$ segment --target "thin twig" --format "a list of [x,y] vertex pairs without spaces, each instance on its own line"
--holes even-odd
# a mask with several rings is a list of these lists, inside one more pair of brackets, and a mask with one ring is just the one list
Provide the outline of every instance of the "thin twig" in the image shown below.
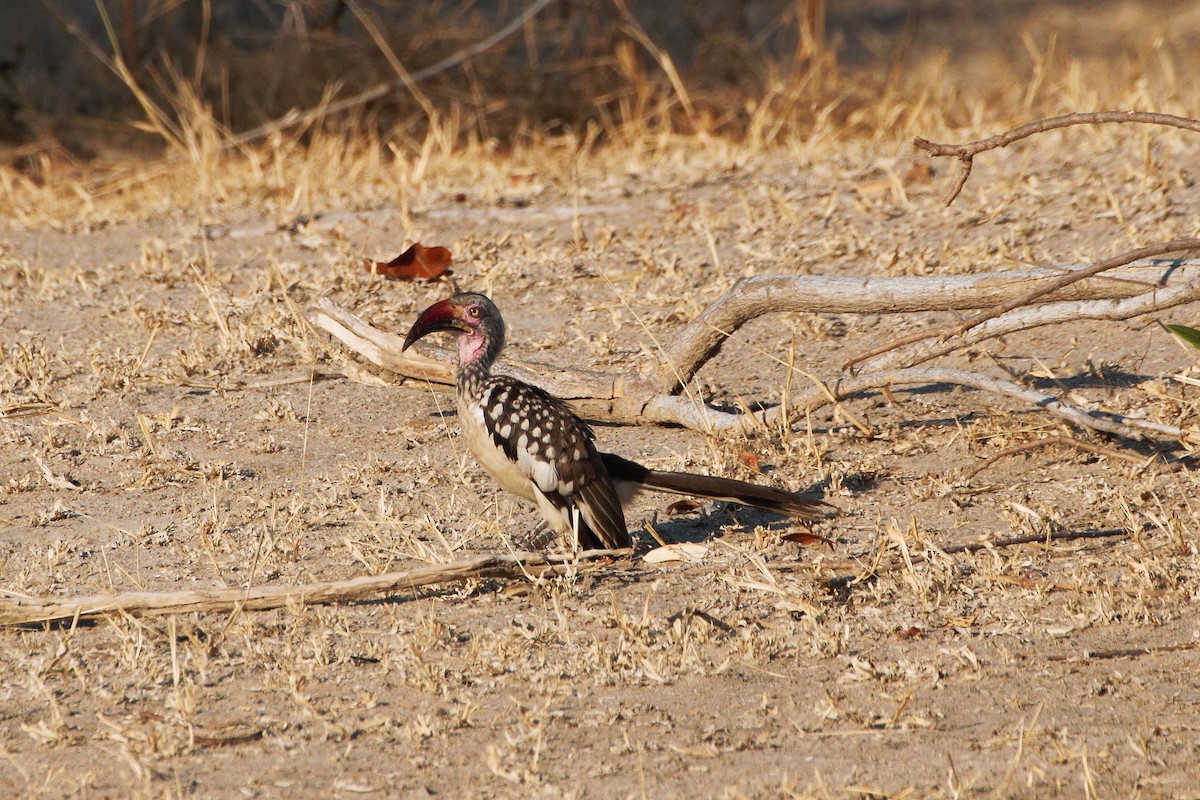
[[545,572],[559,573],[576,567],[576,562],[629,556],[630,549],[596,550],[559,556],[520,552],[509,555],[486,555],[458,561],[379,575],[291,586],[227,587],[171,592],[130,592],[117,594],[68,597],[34,597],[0,598],[0,625],[8,626],[87,618],[115,612],[133,615],[160,615],[181,613],[268,610],[295,604],[332,604],[359,601],[426,586],[489,577],[517,579]]
[[310,369],[301,374],[259,381],[248,381],[240,379],[231,379],[216,383],[195,381],[184,379],[170,382],[170,385],[177,385],[191,389],[193,394],[221,391],[247,391],[278,388],[287,386],[342,379],[345,376],[341,373],[320,371]]
[[[946,383],[964,386],[1009,397],[1042,409],[1068,420],[1077,426],[1103,431],[1126,439],[1143,440],[1145,431],[1185,441],[1200,435],[1200,431],[1171,426],[1131,417],[1114,412],[1100,411],[1094,412],[1060,400],[1052,395],[1023,387],[1011,381],[985,374],[956,369],[939,369],[909,368],[862,375],[878,388],[885,385],[924,383]],[[839,394],[844,386],[857,385],[853,378],[838,384]]]
[[969,177],[974,156],[984,151],[1001,148],[1017,141],[1042,132],[1082,124],[1129,123],[1141,123],[1168,126],[1200,133],[1200,120],[1161,113],[1130,111],[1106,111],[1070,114],[1034,121],[994,136],[961,144],[933,143],[921,137],[915,137],[913,144],[933,156],[951,156],[959,159],[961,168],[957,181],[948,192],[944,200],[948,206],[957,198]]
[[1161,597],[1166,596],[1167,592],[1163,590],[1149,590],[1142,588],[1123,586],[1112,586],[1096,584],[1083,584],[1044,580],[1031,578],[1025,576],[993,575],[985,579],[992,582],[1022,588],[1036,589],[1042,591],[1061,591],[1092,594],[1107,593],[1138,597]]
[[1096,529],[1053,531],[1049,533],[1024,534],[995,540],[963,543],[941,548],[941,552],[946,554],[973,553],[988,549],[996,549],[1013,546],[1085,539],[1113,538],[1132,535],[1130,531],[1124,528],[1114,528],[1112,529]]
[[[1052,662],[1073,661],[1102,660],[1141,657],[1147,655],[1153,655],[1186,651],[1200,648],[1200,641],[1190,641],[1177,644],[1136,648],[1123,648],[1100,650],[1084,650],[1080,655],[1051,655],[1045,658]],[[1044,657],[1039,654],[1034,660]]]
[[344,0],[350,9],[371,38],[380,52],[396,74],[398,79],[424,111],[428,122],[433,123],[437,116],[437,111],[435,106],[417,85],[412,75],[400,60],[386,40],[374,15],[360,8],[355,0]]
[[[1130,536],[1131,532],[1124,528],[1054,531],[1047,533],[1027,534],[990,540],[963,543],[937,548],[934,555],[950,555],[1032,544],[1046,544],[1053,542],[1124,537]],[[921,552],[910,552],[908,561],[898,558],[886,563],[876,564],[861,573],[837,575],[826,582],[832,588],[844,588],[901,568],[908,568],[909,563],[929,563],[932,556]]]
[[972,468],[962,474],[961,480],[969,480],[1004,458],[1032,451],[1043,447],[1056,446],[1069,447],[1086,452],[1143,466],[1158,458],[1158,454],[1148,459],[1133,455],[1108,447],[1102,446],[1065,436],[1056,435],[1009,447],[988,457]]

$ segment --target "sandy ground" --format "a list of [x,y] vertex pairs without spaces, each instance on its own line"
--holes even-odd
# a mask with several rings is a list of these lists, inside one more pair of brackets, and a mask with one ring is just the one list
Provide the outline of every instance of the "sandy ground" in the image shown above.
[[[714,438],[695,431],[597,424],[602,447],[660,466],[822,489],[845,513],[815,529],[832,544],[786,542],[790,521],[719,504],[671,517],[669,497],[642,498],[629,516],[664,540],[702,544],[695,560],[652,565],[641,558],[656,542],[641,530],[638,554],[537,582],[482,580],[331,606],[141,618],[117,615],[75,625],[0,629],[0,795],[40,797],[490,797],[1200,796],[1200,618],[1197,613],[1200,483],[1193,468],[1151,463],[1155,448],[1100,438],[998,396],[937,386],[854,399],[845,408],[872,429],[866,436],[842,414],[821,413],[788,432]],[[941,202],[953,165],[935,162],[929,177],[907,143],[859,138],[763,153],[700,144],[655,157],[595,159],[577,173],[515,163],[430,182],[404,218],[389,201],[318,203],[315,223],[293,225],[297,213],[229,201],[196,213],[150,206],[134,220],[0,223],[0,590],[16,597],[333,581],[506,550],[537,521],[532,509],[498,492],[460,445],[450,394],[418,382],[382,388],[338,377],[339,369],[296,316],[327,294],[382,328],[403,333],[422,307],[452,291],[447,284],[403,285],[363,273],[361,257],[390,257],[414,239],[452,249],[458,286],[488,292],[507,315],[512,355],[576,368],[637,369],[673,331],[745,274],[919,275],[1076,263],[1196,232],[1196,136],[1115,128],[1056,134],[980,158],[966,193],[949,209]],[[1198,359],[1147,319],[1124,323],[1078,322],[995,341],[943,364],[1016,375],[1087,404],[1195,428],[1200,389],[1170,380]],[[925,315],[782,314],[752,322],[700,375],[714,402],[781,402],[790,350],[810,374],[829,379],[850,354],[953,318]],[[1007,447],[1054,435],[1071,436],[1142,458],[1140,464],[1061,446],[1004,457],[967,479],[966,471]],[[1074,533],[1079,536],[1006,547],[1012,536]],[[1197,326],[1195,305],[1158,318]]]

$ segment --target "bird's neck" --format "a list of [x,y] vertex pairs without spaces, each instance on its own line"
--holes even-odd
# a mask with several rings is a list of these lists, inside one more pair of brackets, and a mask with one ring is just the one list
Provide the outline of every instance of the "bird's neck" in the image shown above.
[[463,335],[458,342],[458,365],[456,373],[457,391],[472,399],[479,399],[483,385],[491,375],[491,368],[504,342],[491,341],[480,333]]

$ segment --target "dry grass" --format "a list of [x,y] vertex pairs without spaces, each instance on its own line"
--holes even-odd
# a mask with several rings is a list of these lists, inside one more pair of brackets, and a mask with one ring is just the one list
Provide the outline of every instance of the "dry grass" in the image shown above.
[[[858,71],[826,62],[775,76],[739,99],[737,121],[716,119],[716,91],[675,84],[623,38],[610,55],[624,79],[618,99],[597,103],[593,128],[489,137],[465,104],[380,132],[365,119],[338,120],[232,149],[217,116],[181,89],[167,112],[176,140],[160,160],[79,164],[50,154],[0,170],[0,586],[10,596],[293,584],[442,563],[507,548],[534,517],[497,491],[457,444],[447,397],[417,384],[396,390],[329,379],[300,311],[326,293],[393,331],[447,287],[388,283],[362,272],[359,257],[392,254],[411,240],[450,247],[459,283],[492,293],[509,318],[513,353],[574,366],[648,364],[662,339],[747,273],[921,274],[1088,260],[1196,232],[1191,171],[1200,143],[1181,131],[1100,128],[1057,133],[981,158],[962,198],[949,210],[940,203],[949,169],[923,174],[908,139],[973,137],[1054,112],[1133,107],[1197,116],[1187,15],[1160,39],[1155,7],[1115,20],[1102,54],[1037,34],[1058,7],[1042,10],[1024,44],[1012,20],[969,60],[935,20],[927,31],[947,45],[909,54],[898,70]],[[0,631],[4,718],[0,726],[0,784],[10,796],[208,797],[325,795],[834,797],[839,796],[1183,796],[1191,792],[1198,747],[1192,711],[1200,512],[1196,474],[1073,448],[1014,449],[971,476],[980,460],[1047,437],[1078,436],[1046,418],[964,393],[912,392],[860,401],[798,427],[731,440],[675,430],[599,429],[605,445],[655,465],[750,477],[742,454],[755,453],[767,480],[796,489],[820,481],[848,514],[823,529],[835,548],[784,542],[784,524],[737,508],[667,517],[664,502],[645,500],[634,514],[666,541],[703,542],[696,559],[649,565],[638,559],[533,582],[479,581],[356,605],[142,619],[115,614],[95,623]],[[1082,323],[1015,337],[969,355],[1090,403],[1170,424],[1197,424],[1197,387],[1169,379],[1197,362],[1156,325]],[[846,357],[849,333],[882,342],[950,319],[788,315],[751,323],[714,363],[723,385],[693,387],[725,403],[786,401],[791,364],[830,369]],[[1192,307],[1169,320],[1197,326]]]

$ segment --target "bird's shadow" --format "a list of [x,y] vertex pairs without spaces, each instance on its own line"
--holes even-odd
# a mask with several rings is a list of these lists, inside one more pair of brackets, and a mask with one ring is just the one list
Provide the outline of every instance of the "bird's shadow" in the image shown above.
[[[747,533],[759,528],[774,532],[785,533],[802,524],[787,515],[745,506],[738,503],[718,500],[709,502],[695,510],[663,517],[656,514],[644,523],[652,527],[657,538],[667,544],[701,543],[713,537],[730,533]],[[818,497],[823,495],[828,488],[825,480],[811,486],[806,492]],[[865,491],[874,480],[871,476],[863,475],[860,480],[856,480],[854,488],[858,491]]]
[[701,543],[717,536],[732,533],[748,533],[760,527],[769,531],[786,532],[795,525],[794,520],[784,515],[752,509],[725,502],[718,502],[723,508],[706,507],[698,511],[663,518],[646,520],[660,540],[667,544]]

